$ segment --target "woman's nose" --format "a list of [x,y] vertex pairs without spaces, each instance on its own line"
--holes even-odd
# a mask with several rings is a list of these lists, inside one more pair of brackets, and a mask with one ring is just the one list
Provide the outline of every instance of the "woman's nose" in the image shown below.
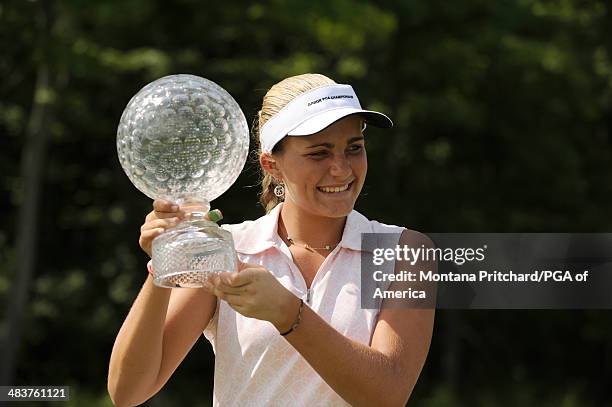
[[330,171],[331,175],[339,177],[344,177],[351,174],[351,169],[350,160],[344,154],[340,154],[335,156],[331,164]]

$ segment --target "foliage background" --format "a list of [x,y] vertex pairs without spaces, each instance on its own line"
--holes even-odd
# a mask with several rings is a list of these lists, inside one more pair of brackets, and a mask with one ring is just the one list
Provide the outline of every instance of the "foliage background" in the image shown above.
[[[427,232],[601,232],[611,231],[612,169],[612,5],[604,1],[556,0],[464,0],[302,1],[228,2],[117,0],[84,1],[80,0],[33,1],[7,0],[0,2],[0,307],[0,340],[9,341],[11,308],[22,266],[31,262],[32,277],[24,282],[27,292],[12,384],[72,385],[72,406],[109,406],[106,378],[108,359],[115,335],[145,277],[146,256],[138,248],[139,227],[151,203],[131,185],[116,159],[115,137],[118,120],[129,98],[148,82],[170,73],[193,73],[218,82],[236,98],[251,121],[266,90],[284,76],[317,71],[355,87],[364,105],[387,112],[397,124],[390,133],[368,128],[369,175],[357,209],[374,219]],[[423,406],[593,406],[612,405],[609,382],[612,371],[612,322],[609,311],[438,311],[431,353],[409,404]],[[211,401],[213,356],[203,337],[163,390],[147,404],[206,406]],[[236,185],[215,203],[230,224],[259,217],[257,166],[250,163]],[[18,251],[19,236],[32,236],[23,255]],[[5,352],[0,363],[7,365],[6,343],[0,343]]]

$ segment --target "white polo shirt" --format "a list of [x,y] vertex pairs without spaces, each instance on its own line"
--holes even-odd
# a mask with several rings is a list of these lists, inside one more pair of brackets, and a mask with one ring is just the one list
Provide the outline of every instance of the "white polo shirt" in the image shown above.
[[[318,374],[269,322],[243,316],[235,311],[224,301],[218,301],[217,310],[203,333],[211,343],[215,354],[214,391],[213,406],[344,406],[348,405]],[[293,261],[289,249],[277,233],[278,217],[283,204],[279,204],[268,214],[254,221],[246,221],[240,224],[222,226],[232,233],[236,250],[241,261],[265,266],[284,287],[300,298],[335,329],[352,340],[369,345],[372,337],[379,310],[361,308],[360,290],[361,282],[360,268],[361,233],[396,233],[398,238],[404,228],[369,220],[355,210],[348,215],[341,242],[327,257],[316,274],[309,290],[300,271]]]

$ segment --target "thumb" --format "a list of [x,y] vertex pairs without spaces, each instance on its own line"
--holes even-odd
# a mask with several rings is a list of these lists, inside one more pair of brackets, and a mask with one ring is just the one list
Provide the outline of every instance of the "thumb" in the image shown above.
[[254,264],[246,262],[242,262],[236,255],[237,267],[237,271],[239,272],[245,269],[249,268],[262,267],[258,264]]

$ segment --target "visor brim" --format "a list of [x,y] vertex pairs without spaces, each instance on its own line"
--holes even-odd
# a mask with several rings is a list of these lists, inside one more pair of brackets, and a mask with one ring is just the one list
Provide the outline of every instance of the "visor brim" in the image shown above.
[[367,124],[381,128],[393,128],[393,123],[390,118],[380,112],[351,108],[340,108],[323,112],[301,123],[296,127],[288,132],[287,135],[294,136],[303,136],[315,134],[325,129],[337,121],[351,115],[358,115],[363,116]]

